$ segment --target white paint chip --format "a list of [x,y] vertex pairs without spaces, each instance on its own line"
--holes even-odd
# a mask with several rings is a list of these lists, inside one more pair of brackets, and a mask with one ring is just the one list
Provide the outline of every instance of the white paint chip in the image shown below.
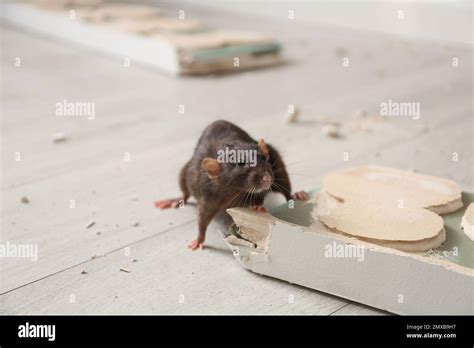
[[52,136],[53,142],[57,143],[64,142],[68,139],[67,138],[65,134],[61,132],[60,132],[53,134],[53,138]]
[[295,106],[294,106],[291,113],[290,111],[288,114],[289,114],[288,122],[291,123],[297,123],[299,119],[300,112],[298,108]]
[[327,137],[333,138],[337,138],[341,137],[341,135],[339,131],[339,127],[333,124],[325,124],[321,129],[322,134],[323,134]]

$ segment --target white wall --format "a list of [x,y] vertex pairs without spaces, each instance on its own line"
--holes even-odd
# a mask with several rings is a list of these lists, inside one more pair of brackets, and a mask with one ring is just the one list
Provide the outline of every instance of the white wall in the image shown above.
[[[465,0],[423,1],[424,0],[410,1],[403,0],[395,1],[368,1],[352,0],[348,1],[322,0],[303,1],[249,0],[245,1],[217,0],[192,0],[186,2],[193,5],[202,6],[212,9],[217,8],[247,14],[272,17],[287,20],[289,10],[295,10],[295,19],[309,22],[326,23],[348,28],[370,30],[401,35],[410,37],[447,42],[473,43],[473,1]],[[403,11],[403,19],[398,19],[399,11]]]

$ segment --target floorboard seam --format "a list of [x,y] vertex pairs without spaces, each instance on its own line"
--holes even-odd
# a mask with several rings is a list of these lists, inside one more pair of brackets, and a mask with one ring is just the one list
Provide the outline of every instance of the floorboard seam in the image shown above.
[[354,303],[356,302],[350,301],[349,302],[345,304],[336,310],[328,314],[330,316],[336,313],[342,309],[348,306],[349,304]]

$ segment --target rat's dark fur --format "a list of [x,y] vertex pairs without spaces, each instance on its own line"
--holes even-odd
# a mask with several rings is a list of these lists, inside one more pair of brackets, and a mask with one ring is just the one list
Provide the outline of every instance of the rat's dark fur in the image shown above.
[[[263,153],[256,140],[250,137],[248,133],[230,122],[220,120],[212,123],[205,129],[199,140],[192,157],[180,171],[179,182],[184,201],[191,195],[196,198],[198,207],[199,225],[199,231],[197,242],[201,244],[204,240],[207,226],[217,213],[231,207],[242,206],[246,207],[263,205],[264,197],[270,190],[262,190],[261,180],[264,175],[270,176],[272,184],[271,188],[272,192],[281,192],[289,201],[292,197],[289,177],[282,159],[277,149],[267,144],[268,156]],[[219,163],[220,174],[211,179],[202,166],[202,161],[206,158],[217,159],[218,151],[226,147],[237,150],[257,150],[257,165],[252,168],[249,164]]]

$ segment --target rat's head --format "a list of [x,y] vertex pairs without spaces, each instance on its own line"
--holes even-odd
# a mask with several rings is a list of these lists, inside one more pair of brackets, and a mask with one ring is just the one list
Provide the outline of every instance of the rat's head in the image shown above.
[[239,191],[244,191],[256,193],[269,190],[274,181],[274,176],[271,164],[269,162],[270,157],[268,148],[263,139],[260,139],[258,144],[241,143],[229,145],[226,145],[224,149],[217,150],[217,159],[211,158],[207,158],[203,159],[201,165],[203,170],[206,171],[211,180],[218,180],[226,186],[231,187]]

